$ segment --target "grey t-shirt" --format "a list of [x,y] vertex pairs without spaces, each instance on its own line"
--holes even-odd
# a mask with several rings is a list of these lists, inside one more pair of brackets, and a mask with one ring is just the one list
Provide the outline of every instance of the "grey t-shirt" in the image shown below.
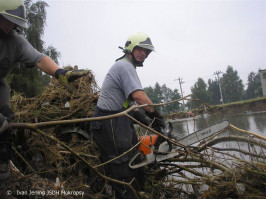
[[9,35],[5,36],[0,35],[0,79],[6,77],[6,76],[13,66],[14,63],[18,62],[23,63],[27,66],[32,67],[30,66],[35,66],[41,59],[45,55],[39,52],[34,48],[32,46],[24,37],[13,30]]
[[97,105],[99,108],[110,111],[116,111],[121,109],[124,102],[130,97],[131,93],[137,90],[143,90],[142,86],[139,79],[135,68],[128,58],[126,56],[125,58],[117,61],[110,69],[104,80],[100,93],[100,94]]
[[39,52],[34,48],[32,46],[24,37],[13,30],[9,35],[4,35],[0,31],[0,109],[1,113],[2,111],[6,107],[10,107],[9,99],[10,97],[10,89],[5,78],[8,73],[12,68],[14,63],[19,62],[23,63],[27,66],[30,67],[36,65],[41,59],[45,55]]

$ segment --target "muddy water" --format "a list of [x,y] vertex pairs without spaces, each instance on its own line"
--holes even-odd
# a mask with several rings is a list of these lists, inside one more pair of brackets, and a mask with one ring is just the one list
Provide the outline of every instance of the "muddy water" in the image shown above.
[[[220,115],[210,116],[206,115],[195,118],[183,119],[172,121],[174,127],[173,134],[177,140],[182,138],[187,135],[192,133],[195,131],[200,130],[210,125],[226,120],[231,124],[241,129],[247,130],[266,137],[266,112],[246,113],[225,115]],[[215,147],[222,149],[226,149],[230,150],[225,152],[247,161],[253,161],[254,159],[257,161],[266,161],[260,157],[252,157],[246,154],[241,153],[237,151],[231,151],[231,149],[240,149],[246,152],[254,153],[252,155],[266,155],[266,150],[260,147],[255,145],[251,145],[245,142],[240,142],[235,140],[216,144]],[[232,157],[227,155],[222,155],[223,160],[222,163],[229,166],[233,163]],[[209,168],[198,168],[197,170],[200,172],[209,173]],[[200,187],[200,191],[208,190],[208,186],[203,183]],[[188,177],[193,179],[196,176],[188,172],[184,172]],[[182,163],[177,162],[177,164],[183,165],[190,164],[198,164],[192,162],[186,163]],[[182,187],[186,191],[193,191],[189,185],[188,187]],[[218,136],[227,136],[230,132],[225,132]],[[214,170],[214,172],[219,174],[221,172],[218,170]],[[244,137],[247,137],[247,134],[242,133]],[[177,179],[183,179],[177,176]]]
[[250,131],[262,135],[266,137],[266,111],[262,112],[244,113],[221,115],[213,115],[211,116],[207,114],[208,115],[201,116],[194,118],[188,118],[184,119],[174,120],[172,122],[174,126],[173,134],[178,138],[181,138],[198,130],[200,130],[210,125],[226,120],[233,125],[239,128]]
[[[266,111],[262,112],[244,113],[239,114],[221,115],[210,116],[206,115],[195,118],[184,119],[172,121],[174,127],[173,134],[176,140],[180,139],[187,135],[192,133],[198,130],[200,130],[210,125],[226,120],[231,124],[240,129],[247,130],[262,136],[266,137]],[[238,148],[250,152],[257,154],[261,154],[266,155],[265,149],[260,148],[257,146],[251,146],[244,142],[232,141],[227,141],[229,142],[220,143],[216,145],[216,147],[223,148]],[[235,152],[233,153],[237,155],[242,157],[244,159],[249,161],[250,157]],[[227,136],[230,132],[224,132],[219,136]],[[242,133],[245,138],[248,134]]]

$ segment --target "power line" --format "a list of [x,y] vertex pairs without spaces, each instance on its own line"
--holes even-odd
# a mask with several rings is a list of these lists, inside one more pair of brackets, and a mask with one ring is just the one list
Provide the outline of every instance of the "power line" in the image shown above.
[[213,75],[216,75],[218,80],[218,84],[219,86],[221,99],[219,100],[223,103],[221,104],[224,104],[222,92],[220,80],[219,74],[223,73],[221,71],[217,71],[213,73],[215,74]]
[[[186,82],[184,82],[181,80],[183,79],[179,77],[179,78],[174,80],[174,81],[177,80],[179,81],[180,89],[181,93],[181,97],[183,98],[182,84]],[[185,109],[184,99],[182,99],[183,104],[182,106],[184,111]]]

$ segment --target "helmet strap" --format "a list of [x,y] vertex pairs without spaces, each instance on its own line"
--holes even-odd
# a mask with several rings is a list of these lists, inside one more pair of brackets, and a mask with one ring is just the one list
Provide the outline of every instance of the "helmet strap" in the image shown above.
[[[145,61],[140,62],[142,61],[137,61],[134,55],[133,56],[133,52],[130,52],[122,47],[119,46],[120,50],[121,48],[125,54],[123,56],[115,60],[117,61],[123,59],[126,55],[126,54],[130,54],[132,57],[132,62],[135,68],[138,67],[143,67],[143,62]],[[149,52],[148,53],[146,57],[147,58],[151,51]]]
[[123,59],[126,55],[125,53],[123,56],[115,60],[117,61]]
[[133,52],[131,53],[132,57],[133,63],[135,67],[143,67],[143,62],[145,61],[137,61],[134,55],[133,56]]

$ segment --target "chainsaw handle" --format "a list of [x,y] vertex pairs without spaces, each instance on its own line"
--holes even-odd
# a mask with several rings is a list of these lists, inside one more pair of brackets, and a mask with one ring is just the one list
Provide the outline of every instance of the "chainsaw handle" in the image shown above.
[[146,160],[140,163],[138,163],[134,165],[131,164],[135,162],[134,161],[139,157],[137,156],[141,156],[142,153],[138,152],[139,153],[135,153],[137,154],[131,159],[129,163],[129,167],[132,169],[136,169],[142,167],[143,167],[148,164],[150,163]]

